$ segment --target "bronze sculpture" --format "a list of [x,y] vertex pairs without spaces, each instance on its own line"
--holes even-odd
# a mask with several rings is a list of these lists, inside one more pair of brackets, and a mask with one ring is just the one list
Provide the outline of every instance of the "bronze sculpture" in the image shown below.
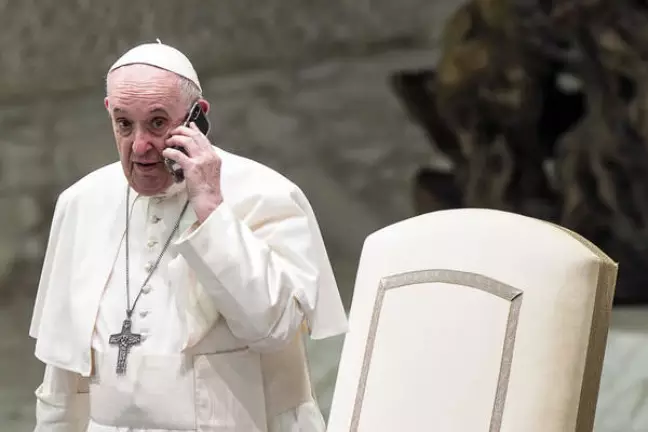
[[446,24],[441,38],[440,57],[435,70],[403,71],[392,78],[392,86],[412,119],[424,129],[431,141],[451,162],[453,169],[449,173],[423,167],[418,174],[413,188],[417,213],[452,207],[487,207],[511,211],[555,222],[578,232],[599,246],[621,265],[615,304],[648,303],[648,277],[641,267],[648,264],[648,81],[644,77],[648,72],[648,6],[640,1],[620,0],[473,0],[460,6]]

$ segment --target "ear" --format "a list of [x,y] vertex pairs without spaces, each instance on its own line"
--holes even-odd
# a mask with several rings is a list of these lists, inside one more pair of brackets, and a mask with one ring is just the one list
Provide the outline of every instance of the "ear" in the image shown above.
[[104,104],[106,109],[109,111],[109,104],[108,97],[105,97],[104,100]]
[[198,102],[200,105],[204,113],[206,114],[208,113],[210,109],[210,105],[208,101],[206,99],[202,99],[202,98],[198,100]]

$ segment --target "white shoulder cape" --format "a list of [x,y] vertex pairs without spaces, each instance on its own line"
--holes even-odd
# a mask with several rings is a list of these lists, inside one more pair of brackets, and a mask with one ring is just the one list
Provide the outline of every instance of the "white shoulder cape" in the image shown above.
[[[123,216],[125,211],[127,184],[120,163],[116,162],[92,172],[64,191],[57,200],[29,333],[36,341],[35,357],[48,364],[89,376],[91,369],[91,341],[96,317],[103,290],[113,265],[124,230]],[[321,339],[345,333],[347,329],[347,319],[317,221],[308,200],[298,187],[280,174],[257,162],[217,149],[222,159],[222,187],[225,200],[241,221],[266,192],[290,194],[295,203],[309,220],[312,238],[319,260],[319,284],[317,292],[307,298],[303,307],[312,339]]]

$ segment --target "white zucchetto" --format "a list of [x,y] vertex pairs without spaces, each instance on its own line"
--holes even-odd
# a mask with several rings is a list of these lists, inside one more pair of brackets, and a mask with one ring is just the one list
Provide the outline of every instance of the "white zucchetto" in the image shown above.
[[108,73],[122,66],[134,64],[145,64],[160,68],[171,72],[190,80],[202,91],[200,83],[196,72],[190,60],[181,52],[175,48],[162,43],[158,38],[157,43],[147,43],[139,45],[131,49],[121,56],[110,68]]

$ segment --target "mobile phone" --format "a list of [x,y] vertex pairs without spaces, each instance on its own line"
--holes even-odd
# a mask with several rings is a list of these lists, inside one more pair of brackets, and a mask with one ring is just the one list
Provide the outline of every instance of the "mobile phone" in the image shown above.
[[[210,123],[201,106],[197,101],[192,106],[184,120],[182,125],[189,126],[193,121],[198,128],[204,135],[208,135],[210,128]],[[164,158],[165,165],[173,177],[176,183],[182,182],[184,179],[184,175],[183,171],[176,162],[168,158]],[[186,150],[182,147],[178,146],[171,146],[171,148],[175,149],[187,154]]]

